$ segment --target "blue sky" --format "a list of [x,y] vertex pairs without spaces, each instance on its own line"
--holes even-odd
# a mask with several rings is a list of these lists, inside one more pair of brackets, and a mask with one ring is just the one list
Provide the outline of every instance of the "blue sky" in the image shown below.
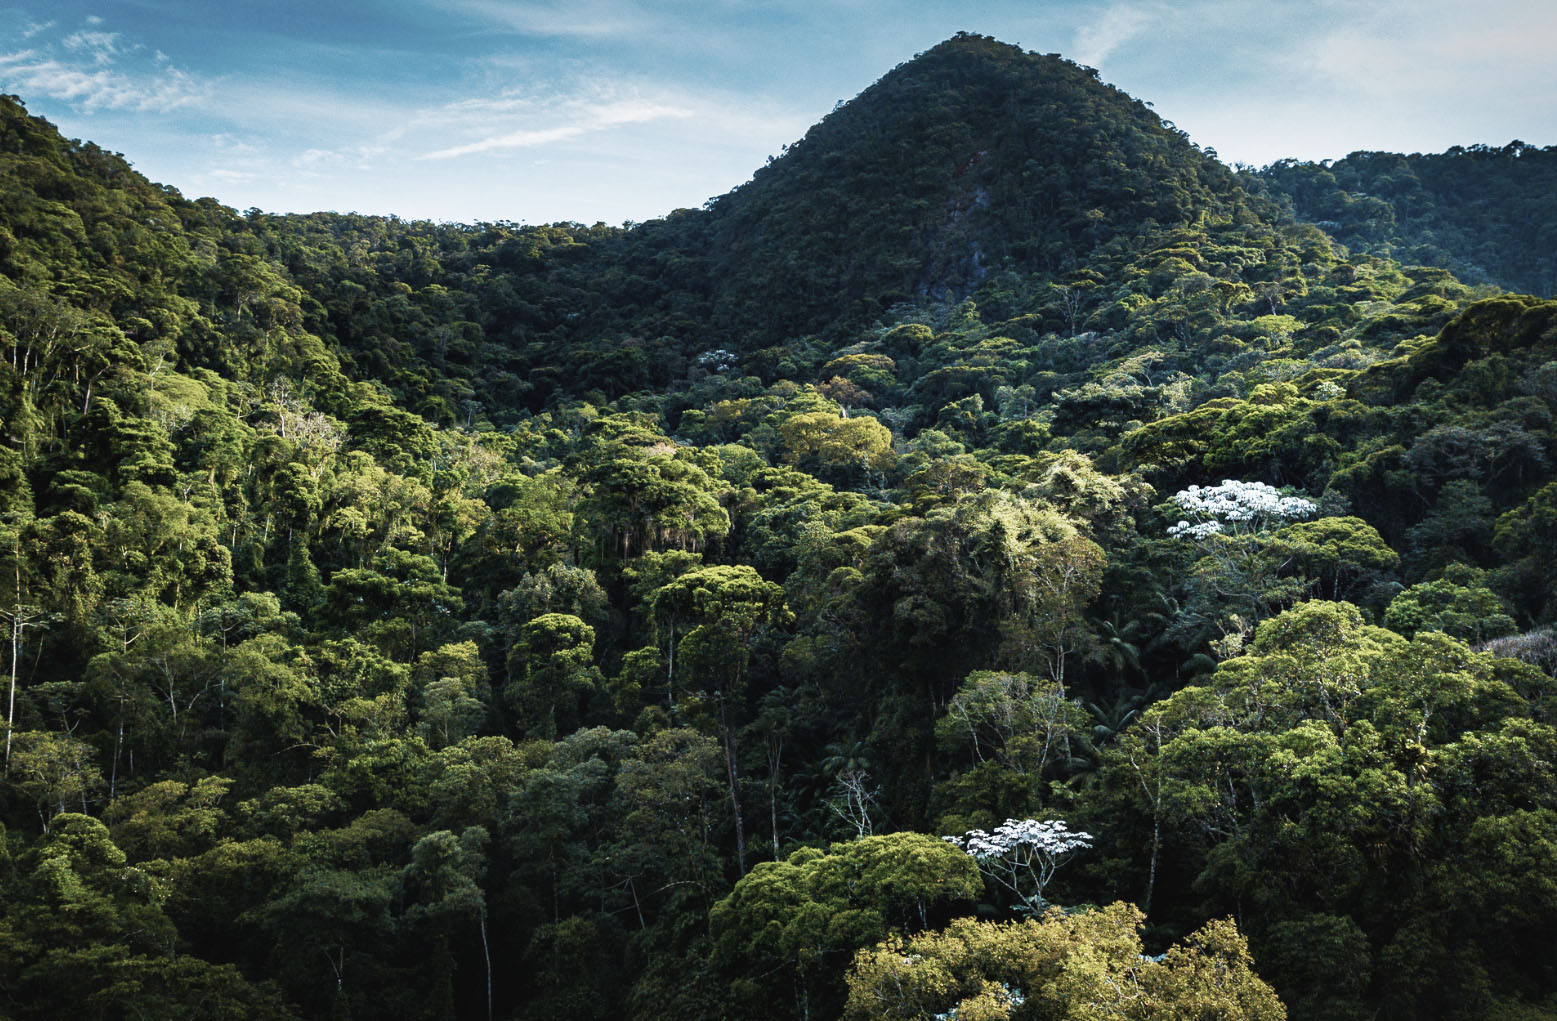
[[0,84],[68,134],[125,154],[143,174],[187,194],[270,211],[346,210],[448,220],[623,222],[648,219],[728,191],[833,108],[898,64],[962,29],[1086,62],[1230,162],[1334,158],[1360,148],[1436,152],[1455,144],[1557,144],[1557,5],[1547,0],[1384,0],[1074,0],[974,3],[943,2],[679,0],[269,0],[0,0]]

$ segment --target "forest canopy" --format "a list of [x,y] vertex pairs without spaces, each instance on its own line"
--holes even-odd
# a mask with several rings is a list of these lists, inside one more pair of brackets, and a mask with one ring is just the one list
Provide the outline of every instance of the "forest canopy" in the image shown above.
[[1477,150],[1232,172],[1143,105],[1069,61],[963,34],[894,69],[727,196],[637,227],[432,223],[346,214],[246,214],[146,181],[119,156],[64,138],[12,96],[0,101],[0,598],[5,694],[0,820],[0,1014],[29,1017],[1003,1017],[1445,1018],[1557,1016],[1557,775],[1557,303],[1551,295],[1549,150]]

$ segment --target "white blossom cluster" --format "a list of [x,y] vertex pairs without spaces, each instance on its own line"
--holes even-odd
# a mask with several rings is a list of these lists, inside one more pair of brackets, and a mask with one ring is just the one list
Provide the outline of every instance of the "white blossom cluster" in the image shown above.
[[1009,819],[991,833],[978,829],[972,830],[961,836],[944,836],[944,840],[954,844],[979,861],[1000,858],[1028,846],[1053,857],[1090,847],[1094,838],[1086,832],[1072,832],[1063,820],[1021,820]]
[[1222,524],[1215,520],[1193,523],[1182,520],[1167,529],[1168,536],[1200,540],[1223,531]]
[[1191,486],[1173,496],[1174,503],[1197,520],[1181,520],[1167,530],[1170,536],[1199,540],[1221,533],[1230,526],[1239,531],[1255,531],[1269,521],[1303,519],[1318,509],[1312,501],[1299,497],[1285,495],[1266,483],[1225,480],[1216,487]]
[[731,351],[721,348],[703,352],[696,357],[699,365],[711,371],[720,373],[727,372],[736,367],[738,363],[737,356]]

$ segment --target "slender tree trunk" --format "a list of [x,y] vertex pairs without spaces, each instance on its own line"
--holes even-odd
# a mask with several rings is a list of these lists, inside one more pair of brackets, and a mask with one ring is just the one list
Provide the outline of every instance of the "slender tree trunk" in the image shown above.
[[12,615],[12,628],[11,671],[7,718],[7,727],[5,751],[5,765],[8,773],[14,727],[14,715],[21,620],[19,606],[16,613]]
[[776,785],[770,781],[770,822],[772,837],[772,844],[775,861],[780,856],[780,846],[777,828],[776,805]]
[[1154,892],[1154,888],[1160,847],[1160,813],[1154,809],[1153,818],[1153,837],[1148,876],[1148,887],[1143,908],[1144,912],[1149,915]]
[[675,709],[674,686],[674,677],[676,636],[674,619],[671,624],[667,660],[667,709],[673,713]]
[[13,593],[16,602],[10,615],[11,623],[11,671],[8,703],[4,769],[8,775],[14,728],[15,695],[17,687],[20,640],[23,623],[20,540],[20,526],[13,535],[13,560],[15,572],[15,587]]
[[737,849],[739,874],[743,877],[746,873],[745,860],[746,853],[743,818],[738,795],[738,766],[733,745],[733,736],[726,731],[726,749],[727,769],[734,821]]
[[492,976],[492,969],[488,941],[485,911],[482,911],[479,921],[486,972],[486,992],[487,1014],[488,1021],[491,1021],[493,1015]]
[[[1153,839],[1148,874],[1148,886],[1143,910],[1149,914],[1154,893],[1156,875],[1161,845],[1160,827],[1163,802],[1162,781],[1158,776],[1155,791],[1148,781],[1144,762],[1138,762],[1132,752],[1129,759],[1153,813]],[[1160,754],[1162,746],[1162,736],[1161,729],[1147,732],[1155,739],[1156,751]]]
[[746,874],[744,824],[738,794],[738,768],[733,729],[730,723],[726,699],[721,692],[718,699],[721,728],[723,734],[728,780],[733,812],[737,851],[739,873],[742,877]]
[[116,740],[111,769],[110,788],[110,801],[114,800],[116,791],[117,772],[123,745],[124,727],[124,720],[123,701],[121,697],[119,717],[117,725]]
[[344,946],[339,946],[338,951],[339,961],[331,957],[327,948],[323,952],[335,975],[337,998],[341,995],[343,991]]
[[637,894],[634,879],[628,878],[628,886],[633,898],[635,911],[640,922],[640,930],[646,930],[646,921],[644,917],[639,899]]
[[768,746],[770,821],[774,859],[779,859],[780,845],[777,825],[776,798],[782,759],[782,742],[774,743],[771,739]]

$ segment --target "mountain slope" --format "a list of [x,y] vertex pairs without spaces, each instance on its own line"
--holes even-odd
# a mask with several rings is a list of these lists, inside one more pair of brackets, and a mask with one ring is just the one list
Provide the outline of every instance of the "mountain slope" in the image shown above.
[[898,300],[964,297],[992,272],[1007,270],[1051,275],[1080,265],[1109,240],[1147,229],[1246,216],[1265,207],[1245,194],[1229,172],[1133,98],[1098,81],[1096,72],[1054,55],[1043,56],[984,37],[962,34],[903,64],[823,120],[748,183],[710,203],[706,230],[717,268],[713,282],[716,319],[735,333],[774,340],[819,329],[843,314],[866,322]]

